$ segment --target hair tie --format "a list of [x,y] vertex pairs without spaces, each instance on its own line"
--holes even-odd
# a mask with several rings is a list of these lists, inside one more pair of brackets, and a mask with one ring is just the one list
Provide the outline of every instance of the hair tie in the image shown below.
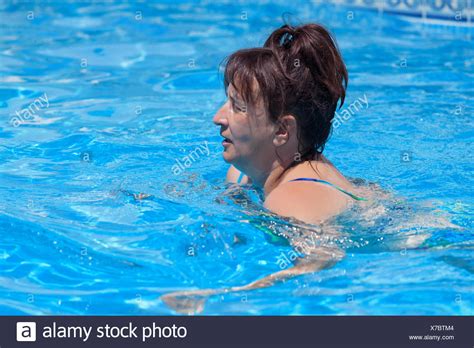
[[280,46],[289,47],[294,40],[294,39],[296,35],[296,30],[291,27],[287,25],[285,25],[282,29],[284,30],[280,39]]

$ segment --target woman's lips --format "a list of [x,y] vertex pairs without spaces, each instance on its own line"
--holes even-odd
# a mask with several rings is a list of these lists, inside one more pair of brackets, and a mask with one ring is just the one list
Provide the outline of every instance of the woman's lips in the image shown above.
[[221,134],[221,135],[224,139],[222,143],[225,144],[230,144],[233,142],[228,138],[226,137]]

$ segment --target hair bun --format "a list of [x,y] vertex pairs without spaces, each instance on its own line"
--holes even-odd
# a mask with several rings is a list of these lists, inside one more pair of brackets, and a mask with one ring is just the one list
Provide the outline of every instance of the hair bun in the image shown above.
[[309,83],[308,87],[312,85],[320,92],[323,91],[327,94],[326,99],[331,103],[336,103],[340,99],[342,107],[345,97],[345,91],[347,87],[348,77],[346,68],[339,51],[335,40],[328,31],[322,25],[311,23],[295,27],[288,25],[284,25],[276,30],[269,36],[264,45],[277,53],[278,57],[286,68],[289,76],[295,80],[305,80]]

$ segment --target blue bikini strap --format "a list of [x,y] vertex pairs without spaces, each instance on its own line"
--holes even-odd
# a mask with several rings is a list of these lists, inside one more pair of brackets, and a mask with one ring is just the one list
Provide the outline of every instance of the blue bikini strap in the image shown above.
[[237,183],[240,183],[243,178],[245,175],[243,172],[240,172],[240,174],[238,178]]
[[298,178],[296,179],[291,180],[288,182],[301,181],[306,181],[317,182],[329,185],[329,186],[333,187],[341,192],[342,192],[348,195],[355,200],[360,201],[366,201],[368,200],[362,197],[359,197],[335,185],[327,181],[318,179],[310,178]]

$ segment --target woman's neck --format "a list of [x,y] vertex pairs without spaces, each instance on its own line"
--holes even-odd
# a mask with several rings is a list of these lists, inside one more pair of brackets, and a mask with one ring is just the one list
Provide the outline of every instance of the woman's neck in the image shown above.
[[[280,183],[288,181],[296,178],[303,173],[306,172],[305,166],[310,165],[310,161],[304,161],[288,168],[292,163],[288,163],[285,167],[280,161],[275,161],[269,171],[265,173],[261,172],[257,177],[251,177],[252,181],[257,185],[263,188],[265,196],[268,196]],[[319,159],[313,159],[313,162],[316,161],[316,167],[320,164],[328,162],[322,155]]]

